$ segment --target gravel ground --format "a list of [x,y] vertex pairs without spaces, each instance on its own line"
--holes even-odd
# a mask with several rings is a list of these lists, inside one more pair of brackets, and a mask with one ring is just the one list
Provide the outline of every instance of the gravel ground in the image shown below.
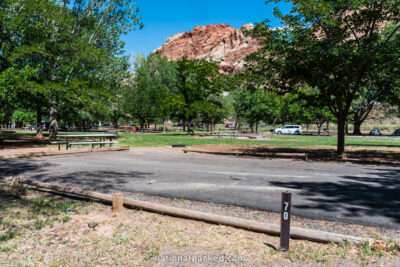
[[[230,205],[206,202],[194,201],[181,198],[172,198],[148,195],[137,193],[127,192],[123,192],[125,198],[151,202],[173,207],[183,208],[193,210],[221,215],[257,221],[267,223],[280,224],[280,213],[256,210]],[[378,239],[393,240],[400,244],[400,230],[391,228],[367,226],[358,224],[353,224],[342,222],[312,219],[299,216],[291,215],[291,226],[308,229],[324,231],[335,233],[362,237],[365,238],[373,238]],[[107,194],[111,194],[116,191],[105,189],[102,190],[98,189],[95,191]],[[87,186],[85,186],[81,189],[92,190],[94,189]],[[4,180],[10,183],[12,178],[9,177]]]
[[[258,221],[260,222],[280,224],[280,213],[253,210],[235,206],[220,204],[186,200],[187,199],[178,199],[155,196],[126,192],[124,192],[124,197],[126,197],[138,200],[147,201],[170,206],[194,210],[228,216]],[[332,232],[342,234],[364,237],[366,238],[379,236],[384,239],[390,239],[400,241],[400,230],[391,229],[382,227],[374,227],[355,224],[351,224],[340,222],[321,220],[316,220],[292,215],[291,220],[291,225],[295,227]]]

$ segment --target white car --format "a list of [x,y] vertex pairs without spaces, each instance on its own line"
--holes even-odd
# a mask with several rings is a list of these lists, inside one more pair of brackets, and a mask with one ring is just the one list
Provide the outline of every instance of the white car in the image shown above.
[[289,134],[300,135],[302,134],[302,130],[300,125],[286,125],[280,128],[275,129],[274,132],[276,134]]

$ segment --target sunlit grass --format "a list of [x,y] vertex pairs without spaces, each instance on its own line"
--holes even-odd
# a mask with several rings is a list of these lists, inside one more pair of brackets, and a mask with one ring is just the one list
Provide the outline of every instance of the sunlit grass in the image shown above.
[[[222,144],[244,146],[273,146],[294,148],[317,147],[325,146],[334,148],[337,144],[337,138],[333,137],[321,137],[299,136],[267,136],[268,140],[248,140],[225,138],[214,138],[190,136],[183,133],[167,133],[163,134],[120,134],[120,145],[125,145],[133,147],[163,146],[167,146],[175,144],[183,144],[189,146],[202,145]],[[361,147],[400,147],[400,140],[359,139],[348,138],[346,141],[346,146]]]

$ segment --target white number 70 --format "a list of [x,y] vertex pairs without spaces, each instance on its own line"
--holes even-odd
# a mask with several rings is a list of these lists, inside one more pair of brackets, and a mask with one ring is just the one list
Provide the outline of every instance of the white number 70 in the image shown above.
[[283,214],[283,218],[284,220],[288,220],[288,212],[285,211],[287,210],[289,203],[288,202],[284,202],[285,207],[284,208],[285,212]]

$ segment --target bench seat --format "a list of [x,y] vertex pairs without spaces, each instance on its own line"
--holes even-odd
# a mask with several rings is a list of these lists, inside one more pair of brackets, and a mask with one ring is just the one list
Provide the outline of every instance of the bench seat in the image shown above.
[[70,142],[66,141],[53,141],[52,144],[57,144],[58,146],[58,150],[60,150],[60,146],[64,143],[67,147],[67,149],[73,145],[79,145],[77,146],[84,145],[92,145],[92,148],[94,148],[94,145],[99,144],[101,148],[101,146],[109,144],[111,148],[113,144],[116,144],[120,142],[116,141],[74,141]]
[[68,142],[68,144],[73,145],[79,145],[96,144],[114,144],[119,142],[117,141],[91,141],[93,142],[89,141],[85,141],[81,142],[74,141],[72,142]]

